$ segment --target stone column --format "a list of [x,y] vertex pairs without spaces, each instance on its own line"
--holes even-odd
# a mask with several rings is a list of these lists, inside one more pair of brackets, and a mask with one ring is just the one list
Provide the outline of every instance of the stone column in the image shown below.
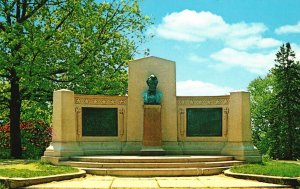
[[235,157],[235,159],[248,161],[249,162],[261,162],[261,157],[257,149],[253,145],[252,140],[252,136],[250,116],[250,97],[249,92],[245,92],[231,92],[230,95],[229,113],[228,118],[228,134],[227,132],[228,141],[222,151],[222,154],[227,155],[231,155]]
[[62,90],[54,91],[53,98],[53,125],[52,130],[53,134],[52,138],[52,142],[65,142],[76,141],[76,124],[75,109],[74,92],[69,90],[63,89]]
[[52,130],[52,141],[49,147],[45,151],[43,159],[45,159],[53,162],[53,157],[57,158],[58,157],[68,157],[72,155],[82,155],[83,153],[79,147],[77,141],[77,131],[76,122],[75,105],[74,92],[66,89],[61,89],[63,90],[54,91],[53,98],[53,116],[52,125],[53,123]]

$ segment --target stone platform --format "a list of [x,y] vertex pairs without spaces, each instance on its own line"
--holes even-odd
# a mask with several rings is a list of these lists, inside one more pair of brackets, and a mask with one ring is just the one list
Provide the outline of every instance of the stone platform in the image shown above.
[[237,161],[231,156],[75,156],[66,161],[62,161],[58,164],[64,165],[68,165],[79,168],[86,171],[89,174],[97,175],[124,176],[138,177],[139,176],[190,176],[213,175],[219,174],[234,165],[238,165],[244,163],[241,161]]

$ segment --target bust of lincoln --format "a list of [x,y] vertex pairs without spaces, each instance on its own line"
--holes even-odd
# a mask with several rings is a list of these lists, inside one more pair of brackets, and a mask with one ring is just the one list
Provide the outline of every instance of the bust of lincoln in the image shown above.
[[161,101],[162,93],[157,90],[158,80],[156,76],[152,74],[153,75],[150,75],[146,81],[146,82],[148,86],[148,90],[144,92],[143,96],[144,98],[144,104],[155,105],[157,105],[161,103]]

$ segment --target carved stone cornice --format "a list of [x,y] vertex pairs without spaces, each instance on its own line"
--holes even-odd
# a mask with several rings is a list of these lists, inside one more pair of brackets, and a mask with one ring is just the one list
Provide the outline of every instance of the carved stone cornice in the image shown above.
[[229,96],[221,96],[203,97],[195,97],[189,96],[191,97],[177,97],[177,105],[184,105],[188,106],[193,105],[228,105],[229,103]]
[[127,96],[106,96],[88,95],[75,95],[75,104],[78,105],[127,105]]

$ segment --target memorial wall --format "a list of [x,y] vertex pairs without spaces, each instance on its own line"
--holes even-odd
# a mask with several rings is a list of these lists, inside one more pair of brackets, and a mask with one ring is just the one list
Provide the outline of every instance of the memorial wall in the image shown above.
[[261,157],[252,143],[251,134],[249,92],[233,92],[225,96],[200,96],[194,97],[176,96],[176,67],[175,62],[155,57],[142,58],[129,62],[128,96],[104,96],[77,94],[68,90],[59,90],[54,92],[53,98],[53,137],[50,145],[45,152],[43,158],[53,161],[63,159],[76,155],[183,155],[228,155],[233,156],[238,160],[245,160],[249,162],[261,162]]

